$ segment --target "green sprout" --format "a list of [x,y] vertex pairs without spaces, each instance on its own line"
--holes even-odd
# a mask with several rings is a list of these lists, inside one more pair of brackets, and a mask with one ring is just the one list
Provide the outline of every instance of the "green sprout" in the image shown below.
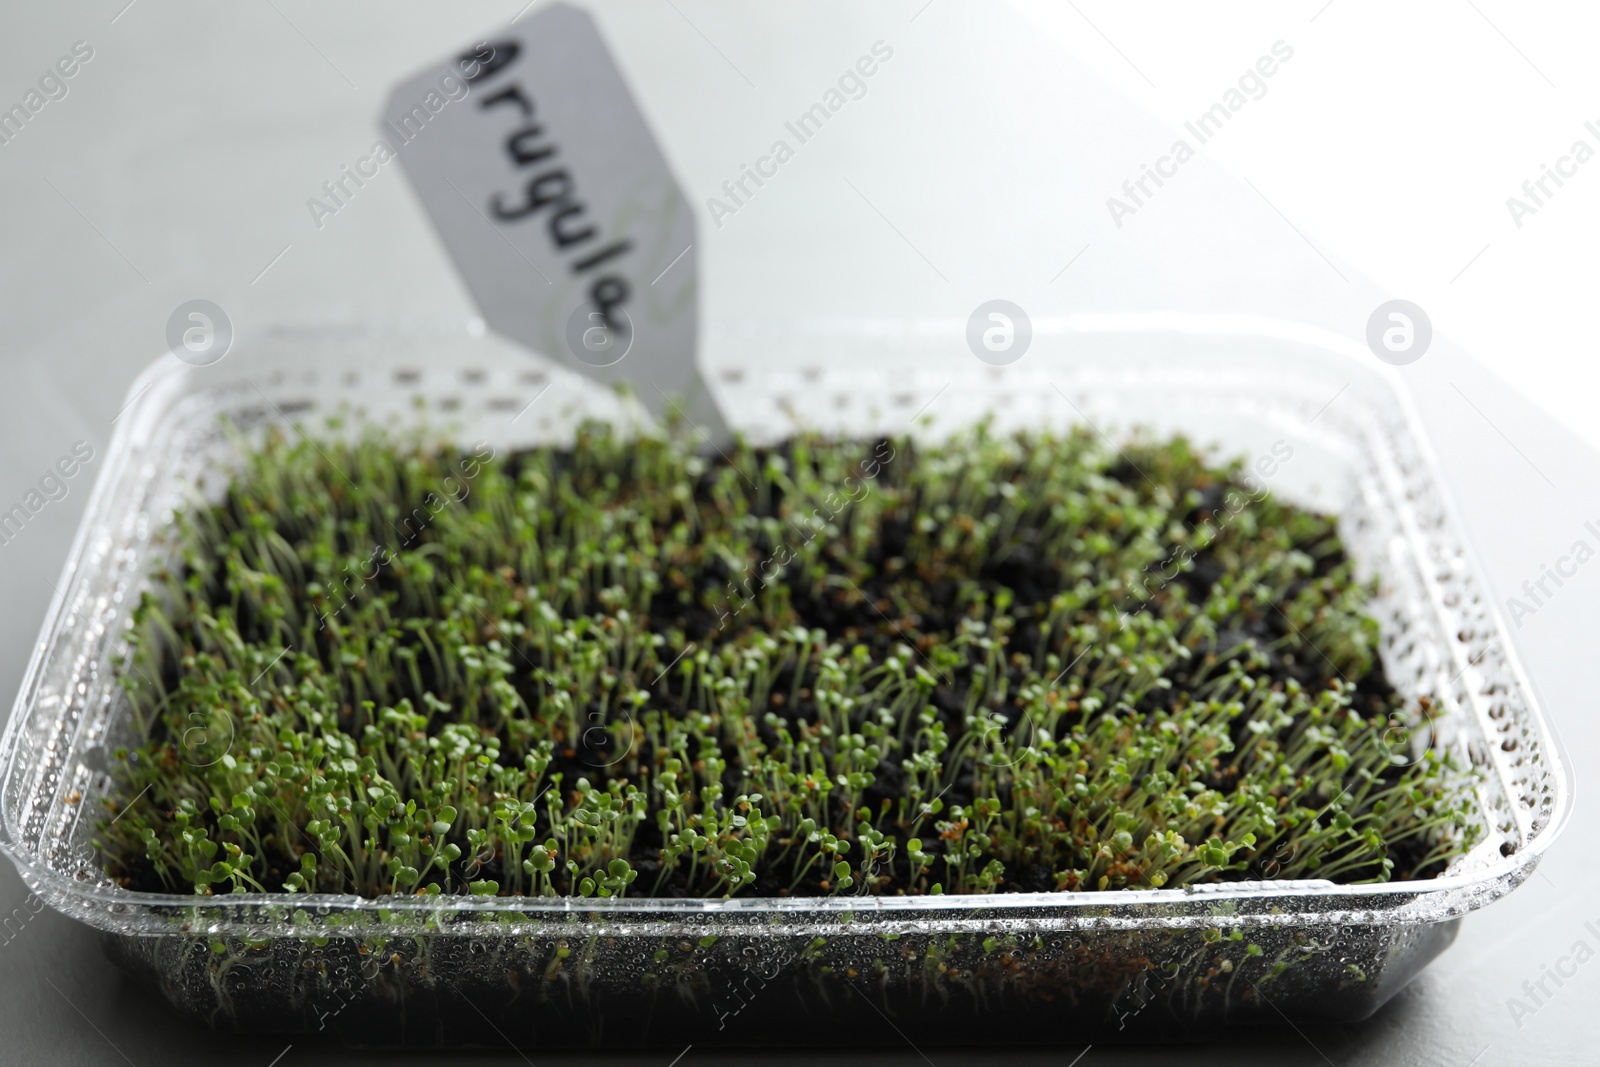
[[587,424],[572,449],[538,448],[502,457],[373,433],[352,442],[269,433],[247,456],[219,503],[189,506],[168,532],[174,551],[134,610],[121,675],[139,743],[115,754],[116,791],[98,840],[112,876],[140,891],[579,896],[857,895],[1144,889],[1266,877],[1369,881],[1432,876],[1471,845],[1479,832],[1468,771],[1439,751],[1397,751],[1392,738],[1433,718],[1430,701],[1402,699],[1382,676],[1370,584],[1356,580],[1332,519],[1247,490],[1241,464],[1212,466],[1183,438],[1107,449],[1088,433],[995,435],[984,425],[940,445],[798,437],[768,449],[741,443],[707,459],[677,436],[630,438]]

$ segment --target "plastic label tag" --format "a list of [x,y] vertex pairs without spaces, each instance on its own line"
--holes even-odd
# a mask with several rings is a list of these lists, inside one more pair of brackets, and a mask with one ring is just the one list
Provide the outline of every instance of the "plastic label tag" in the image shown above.
[[697,368],[697,271],[694,216],[588,12],[556,2],[468,51],[399,85],[385,108],[386,135],[396,142],[401,162],[490,328],[605,383],[630,382],[639,400],[660,419],[687,418],[708,437],[725,438],[728,431]]

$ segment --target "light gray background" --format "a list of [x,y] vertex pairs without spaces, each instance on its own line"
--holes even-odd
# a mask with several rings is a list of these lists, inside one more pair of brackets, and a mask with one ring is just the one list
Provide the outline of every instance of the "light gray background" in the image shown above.
[[[597,3],[595,8],[701,218],[702,319],[714,327],[705,361],[731,360],[738,321],[874,319],[945,321],[956,346],[968,312],[988,298],[1011,299],[1037,319],[1109,311],[1245,312],[1304,321],[1355,339],[1385,292],[1203,154],[1121,230],[1109,223],[1103,201],[1170,144],[1174,134],[1120,98],[1003,5],[945,0],[760,9],[690,0]],[[0,104],[10,105],[77,39],[91,42],[96,56],[0,155],[0,510],[13,504],[80,438],[103,452],[129,380],[162,350],[166,317],[181,301],[204,296],[229,310],[244,359],[250,334],[270,323],[469,318],[473,309],[393,163],[318,229],[305,201],[372,145],[379,106],[392,84],[518,15],[523,4],[200,2],[99,0],[0,13]],[[1592,961],[1519,1028],[1506,1002],[1600,920],[1591,801],[1581,788],[1575,821],[1529,885],[1464,922],[1458,943],[1376,1018],[1360,1026],[1267,1030],[1203,1048],[1093,1047],[1079,1062],[1417,1064],[1594,1063],[1600,964]],[[1427,356],[1402,371],[1434,439],[1468,530],[1501,603],[1600,519],[1600,466],[1587,448],[1497,381],[1447,337],[1437,337]],[[183,1028],[104,960],[92,932],[45,911],[0,947],[0,1063],[171,1064],[228,1060],[249,1067],[346,1062],[343,1050],[302,1040],[217,1038]],[[1584,569],[1514,634],[1528,669],[1584,781],[1600,740],[1592,715],[1600,668],[1591,644],[1600,627],[1600,566]],[[82,475],[0,554],[0,697],[15,692],[89,485]],[[826,128],[719,229],[702,205],[881,38],[895,55]],[[830,1062],[1071,1064],[1082,1046],[988,1054],[918,1040],[923,1047],[829,1054]],[[528,1052],[532,1063],[632,1061],[666,1067],[672,1051],[628,1058]],[[7,864],[0,872],[0,915],[22,902],[21,883]],[[745,1062],[750,1055],[691,1049],[679,1063]],[[816,1054],[761,1052],[768,1062],[820,1060]],[[1240,66],[1230,57],[1217,76],[1220,92]],[[384,1063],[439,1062],[437,1057],[384,1055]],[[513,1052],[481,1062],[525,1062]]]

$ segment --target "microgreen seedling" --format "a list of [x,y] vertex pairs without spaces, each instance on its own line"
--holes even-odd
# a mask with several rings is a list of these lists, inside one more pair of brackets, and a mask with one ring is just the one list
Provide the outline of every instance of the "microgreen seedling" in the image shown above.
[[[1331,519],[1263,495],[1217,523],[1223,493],[1242,490],[1240,466],[1211,466],[1182,438],[1107,450],[1090,434],[997,436],[984,427],[936,446],[799,437],[771,449],[743,444],[707,460],[677,437],[626,439],[591,424],[570,449],[542,448],[496,458],[374,435],[343,444],[270,433],[252,450],[221,503],[193,505],[175,520],[176,553],[134,610],[123,680],[139,743],[117,753],[118,797],[99,840],[112,874],[136,890],[574,897],[896,894],[1173,889],[1197,882],[1268,877],[1369,881],[1432,875],[1469,846],[1477,830],[1467,772],[1438,751],[1397,759],[1394,723],[1421,724],[1433,708],[1396,695],[1377,660],[1377,630]],[[188,759],[197,722],[227,750]]]

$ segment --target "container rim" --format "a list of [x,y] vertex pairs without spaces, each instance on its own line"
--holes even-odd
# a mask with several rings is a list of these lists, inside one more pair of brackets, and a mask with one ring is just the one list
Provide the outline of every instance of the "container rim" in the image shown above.
[[[138,892],[114,885],[89,883],[50,868],[21,845],[9,815],[0,804],[0,851],[10,857],[31,889],[47,889],[86,907],[80,917],[106,920],[134,909],[299,909],[336,912],[603,914],[620,918],[633,914],[724,915],[769,913],[1024,912],[1039,908],[1089,910],[1128,904],[1195,905],[1292,897],[1332,903],[1363,898],[1390,911],[1427,898],[1453,898],[1452,916],[1482,907],[1524,882],[1569,821],[1574,808],[1576,783],[1567,749],[1542,707],[1499,608],[1487,596],[1482,603],[1505,663],[1520,684],[1528,718],[1546,745],[1552,787],[1548,818],[1517,852],[1466,873],[1400,882],[1339,884],[1324,880],[1236,881],[1167,889],[906,896],[675,898],[594,898],[507,896],[379,896],[251,892],[209,896]],[[1412,398],[1396,368],[1373,362],[1367,349],[1356,340],[1310,324],[1246,314],[1201,315],[1175,312],[1125,312],[1034,319],[1035,336],[1172,334],[1190,337],[1244,337],[1306,346],[1347,363],[1351,372],[1381,383],[1396,408],[1456,534],[1466,543],[1467,574],[1481,589],[1489,589],[1480,560]],[[71,545],[0,742],[0,783],[12,779],[23,722],[91,531],[91,523],[115,485],[124,463],[115,461],[101,468]],[[107,454],[122,458],[141,425],[158,414],[158,398],[199,370],[163,355],[148,364],[130,385]],[[431,334],[477,339],[484,335],[481,320],[339,323],[280,323],[262,332],[278,338]],[[803,334],[837,332],[854,323],[858,332],[944,334],[962,327],[958,320],[812,320],[782,324]],[[763,324],[749,321],[725,324],[735,333]],[[1316,910],[1331,922],[1349,921],[1337,912]],[[1154,914],[1134,924],[1171,922]],[[1490,884],[1504,879],[1503,892]]]

